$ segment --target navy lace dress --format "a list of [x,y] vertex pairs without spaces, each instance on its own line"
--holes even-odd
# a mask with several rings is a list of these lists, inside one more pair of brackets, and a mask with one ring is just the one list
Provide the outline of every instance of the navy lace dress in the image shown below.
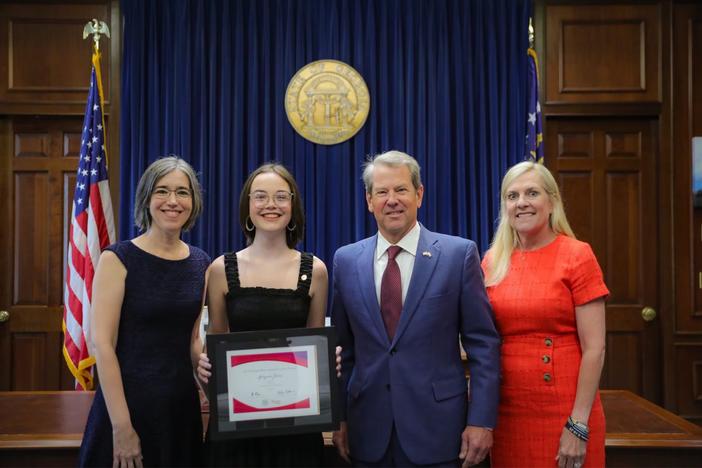
[[[312,275],[313,255],[302,252],[297,289],[278,289],[258,287],[240,287],[237,259],[235,253],[227,253],[225,257],[225,269],[229,291],[226,298],[228,320],[231,331],[248,331],[290,328],[302,328],[306,326],[310,303],[309,291]],[[209,465],[216,466],[260,467],[313,467],[322,465],[323,449],[323,441],[321,433],[313,433],[234,440],[217,442],[207,440],[207,448]]]
[[[210,259],[206,253],[190,245],[190,256],[182,260],[167,260],[145,252],[130,241],[123,241],[106,248],[116,254],[127,270],[124,299],[121,311],[116,352],[120,367],[125,395],[133,426],[140,439],[144,466],[193,466],[202,464],[202,428],[200,406],[189,353],[191,332],[201,306],[205,275]],[[88,419],[79,456],[79,466],[112,466],[112,428],[102,391],[98,387]]]

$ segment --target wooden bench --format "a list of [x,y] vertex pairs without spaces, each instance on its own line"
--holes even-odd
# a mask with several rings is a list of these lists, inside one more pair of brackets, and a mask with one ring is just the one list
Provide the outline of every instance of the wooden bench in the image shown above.
[[[0,466],[75,466],[85,423],[93,396],[93,392],[0,392]],[[608,466],[702,466],[702,429],[628,391],[601,391],[607,422],[606,454]],[[331,433],[325,433],[325,455],[329,466],[336,465],[338,461],[331,443]]]
[[68,392],[0,392],[0,466],[46,466],[75,467],[84,428],[94,393],[66,391]]
[[664,467],[702,467],[702,428],[685,420],[670,412],[628,391],[620,390],[601,391],[601,397],[606,416],[607,431],[606,438],[606,466],[617,467],[631,466]]

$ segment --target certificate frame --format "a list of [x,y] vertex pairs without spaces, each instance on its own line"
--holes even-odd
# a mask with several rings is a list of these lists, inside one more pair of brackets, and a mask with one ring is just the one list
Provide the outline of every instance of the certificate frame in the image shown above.
[[208,395],[210,402],[209,439],[215,441],[233,439],[320,432],[338,429],[340,416],[338,384],[336,374],[336,333],[334,327],[267,330],[207,335],[208,355],[212,365],[212,375],[209,382]]

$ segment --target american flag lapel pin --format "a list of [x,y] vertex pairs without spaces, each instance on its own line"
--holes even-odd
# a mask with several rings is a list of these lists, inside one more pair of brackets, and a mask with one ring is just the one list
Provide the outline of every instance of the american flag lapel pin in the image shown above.
[[422,255],[426,257],[431,258],[432,256],[431,252],[427,251],[424,251],[423,253],[422,251]]

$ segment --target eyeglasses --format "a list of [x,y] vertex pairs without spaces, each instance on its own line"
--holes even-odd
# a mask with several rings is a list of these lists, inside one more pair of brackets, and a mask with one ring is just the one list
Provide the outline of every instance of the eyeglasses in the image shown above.
[[[250,199],[251,199],[256,207],[261,207],[265,206],[269,203],[271,199],[271,195],[264,191],[256,191],[249,194]],[[290,204],[294,195],[293,193],[285,191],[276,191],[272,196],[273,201],[276,206],[286,206]]]
[[175,193],[177,199],[186,199],[191,198],[192,194],[190,189],[182,187],[173,190],[162,187],[156,187],[152,193],[153,197],[160,199],[168,199],[171,193]]

